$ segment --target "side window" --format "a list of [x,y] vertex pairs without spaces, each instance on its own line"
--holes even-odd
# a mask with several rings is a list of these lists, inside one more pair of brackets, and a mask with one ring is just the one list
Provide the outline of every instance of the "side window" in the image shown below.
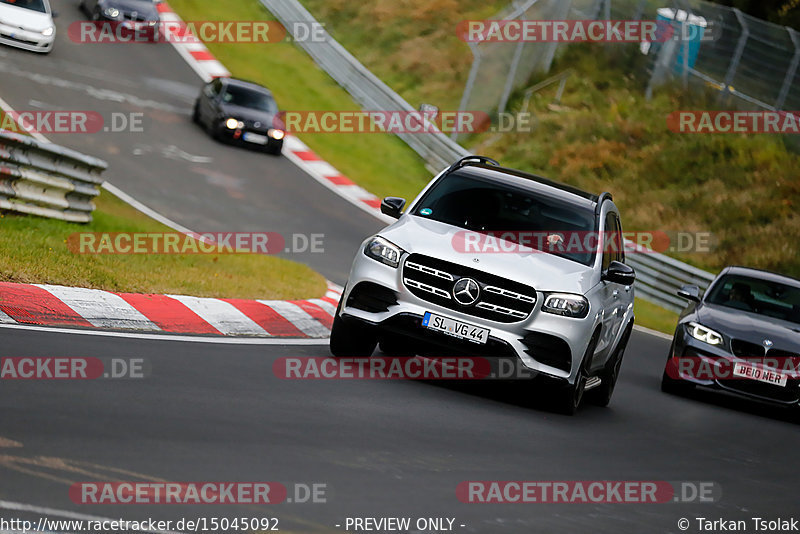
[[606,270],[612,261],[624,261],[624,255],[623,251],[621,231],[618,218],[614,212],[608,212],[605,219],[605,226],[603,238],[604,247],[603,252],[602,269]]
[[222,87],[222,83],[221,79],[217,78],[210,83],[206,85],[204,91],[207,96],[211,98],[215,98],[219,94]]

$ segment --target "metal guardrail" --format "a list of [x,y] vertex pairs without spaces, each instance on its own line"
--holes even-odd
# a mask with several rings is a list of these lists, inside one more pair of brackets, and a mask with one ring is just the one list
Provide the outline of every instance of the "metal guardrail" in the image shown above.
[[95,206],[91,200],[99,194],[99,186],[103,181],[100,175],[108,167],[106,162],[64,147],[39,141],[29,136],[0,130],[0,209],[9,210],[72,222],[90,223]]
[[[305,50],[319,66],[344,88],[365,109],[373,111],[415,111],[407,102],[373,74],[326,32],[323,39],[297,39],[296,43]],[[686,302],[675,294],[682,285],[694,284],[705,290],[715,275],[658,253],[641,251],[627,254],[626,261],[637,270],[636,292],[639,297],[675,312],[682,310]],[[421,156],[436,172],[450,165],[454,161],[471,153],[445,135],[439,134],[402,134],[398,136]],[[292,23],[302,22],[305,27],[318,24],[315,18],[296,0],[259,0],[291,33],[296,26]],[[629,250],[637,246],[628,242]]]
[[[349,93],[367,111],[416,111],[413,107],[372,73],[325,31],[321,29],[324,38],[316,38],[311,40],[292,34],[297,44],[309,54],[315,62]],[[467,150],[441,133],[397,134],[404,141],[424,159],[431,169],[440,170],[447,167],[454,161],[469,154]],[[286,27],[287,32],[291,33],[302,26],[308,27],[318,22],[297,0],[261,0],[263,5]],[[295,26],[299,21],[306,24]]]

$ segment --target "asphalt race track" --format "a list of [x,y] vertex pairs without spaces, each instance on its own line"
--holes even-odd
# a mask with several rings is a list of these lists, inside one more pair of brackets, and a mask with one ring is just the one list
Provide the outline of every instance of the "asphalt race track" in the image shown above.
[[[45,507],[57,518],[71,512],[114,518],[278,517],[283,532],[342,532],[346,517],[455,517],[454,531],[473,533],[654,533],[679,532],[678,519],[688,518],[697,533],[696,517],[735,519],[776,518],[797,513],[798,428],[794,414],[702,390],[689,399],[660,393],[659,382],[669,341],[637,331],[632,336],[615,396],[609,409],[586,406],[573,418],[553,414],[530,384],[344,380],[282,380],[273,374],[273,362],[284,356],[328,356],[327,345],[253,345],[161,340],[1,327],[1,356],[144,358],[150,371],[144,379],[76,381],[3,380],[0,384],[0,518],[38,518]],[[65,27],[81,16],[74,5],[57,1],[59,36],[54,53],[45,57],[0,47],[0,95],[16,109],[92,109],[107,116],[116,111],[145,113],[145,134],[50,135],[53,141],[109,160],[108,180],[157,211],[194,230],[324,233],[326,253],[295,257],[342,284],[357,244],[382,224],[323,188],[287,160],[217,144],[191,123],[188,114],[201,81],[169,45],[79,45],[68,42]],[[709,482],[722,491],[714,503],[612,504],[464,504],[456,498],[456,485],[468,480],[644,480]],[[285,484],[326,484],[326,503],[194,506],[180,505],[77,505],[67,495],[71,483],[92,480],[161,481],[276,481]],[[8,503],[22,503],[40,508],[25,513]]]

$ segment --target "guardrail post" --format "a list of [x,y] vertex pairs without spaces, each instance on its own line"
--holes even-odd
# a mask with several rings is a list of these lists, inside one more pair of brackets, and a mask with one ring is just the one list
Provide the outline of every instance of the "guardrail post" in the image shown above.
[[749,28],[744,17],[739,9],[733,7],[733,11],[742,29],[742,34],[741,34],[733,57],[732,58],[724,80],[724,86],[718,97],[718,103],[721,104],[723,99],[726,94],[730,94],[730,90],[731,84],[736,73],[742,56],[749,37]]
[[[475,83],[482,59],[480,51],[476,43],[468,43],[473,55],[473,61],[468,76],[459,106],[459,112],[465,112]],[[450,134],[450,138],[454,141],[457,141],[459,132],[455,130]]]
[[791,28],[785,27],[795,48],[795,51],[785,77],[778,97],[775,103],[775,108],[779,110],[782,109],[790,89],[800,63],[800,40],[796,31]]

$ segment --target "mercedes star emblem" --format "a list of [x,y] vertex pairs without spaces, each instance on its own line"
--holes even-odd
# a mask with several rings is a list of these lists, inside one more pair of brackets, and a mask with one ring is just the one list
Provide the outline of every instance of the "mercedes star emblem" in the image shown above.
[[461,278],[454,284],[452,292],[454,299],[460,304],[466,306],[472,305],[478,300],[480,293],[480,288],[477,282],[470,278]]

